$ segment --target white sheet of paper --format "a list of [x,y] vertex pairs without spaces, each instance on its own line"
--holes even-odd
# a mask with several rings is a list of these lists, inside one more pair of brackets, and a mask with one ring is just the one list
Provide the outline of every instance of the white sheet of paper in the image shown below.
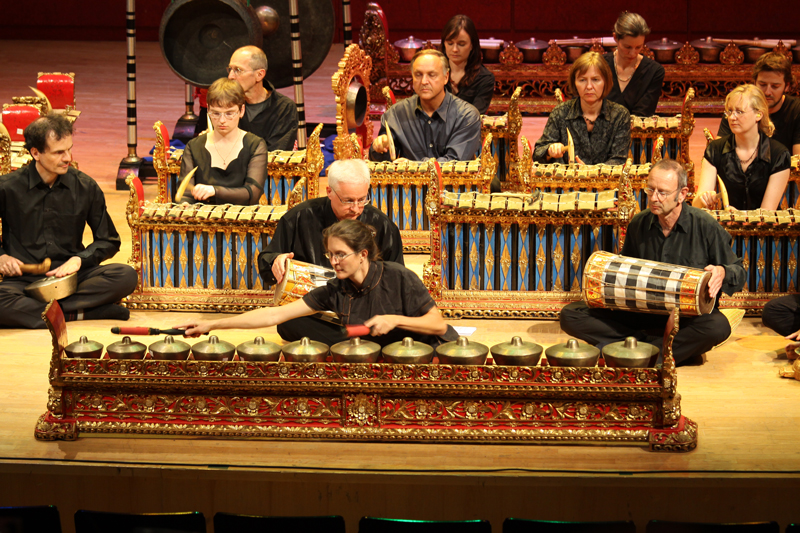
[[467,337],[471,335],[476,332],[477,328],[476,327],[454,326],[455,331],[461,336],[463,336]]

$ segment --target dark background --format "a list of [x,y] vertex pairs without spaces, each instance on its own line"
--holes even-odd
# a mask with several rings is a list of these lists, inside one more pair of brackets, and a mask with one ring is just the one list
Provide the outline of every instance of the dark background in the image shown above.
[[[463,13],[473,18],[482,37],[494,37],[517,41],[531,37],[542,39],[572,37],[610,36],[613,23],[620,12],[627,9],[640,13],[652,28],[652,38],[669,37],[675,40],[684,41],[706,36],[750,38],[783,38],[800,39],[800,2],[793,0],[762,2],[738,0],[676,0],[637,2],[617,0],[532,1],[528,0],[383,0],[380,4],[387,16],[392,41],[412,35],[430,40],[439,37],[442,26],[454,14]],[[0,0],[0,39],[11,39],[104,41],[125,39],[125,0],[40,0],[25,8],[20,0]],[[171,0],[136,0],[137,39],[144,41],[157,41],[161,16]],[[351,15],[355,40],[362,22],[367,0],[351,0]],[[342,42],[342,0],[317,0],[334,2],[336,17],[335,42]]]

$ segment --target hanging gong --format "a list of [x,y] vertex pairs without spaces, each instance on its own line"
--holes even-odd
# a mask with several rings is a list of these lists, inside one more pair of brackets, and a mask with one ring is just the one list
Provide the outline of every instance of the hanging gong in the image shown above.
[[[292,86],[293,81],[289,0],[190,0],[172,0],[162,17],[159,34],[162,52],[170,68],[184,81],[200,87],[209,87],[216,79],[227,76],[226,68],[234,51],[242,46],[253,45],[264,49],[268,62],[267,79],[277,88]],[[298,0],[303,77],[307,78],[322,64],[332,44],[334,27],[334,10],[331,0]]]

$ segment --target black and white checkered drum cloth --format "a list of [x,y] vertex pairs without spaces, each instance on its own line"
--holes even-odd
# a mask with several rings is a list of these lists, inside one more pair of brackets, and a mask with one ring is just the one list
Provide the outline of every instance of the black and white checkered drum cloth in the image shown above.
[[708,292],[708,283],[711,277],[711,272],[693,268],[611,254],[607,252],[594,252],[585,265],[583,276],[583,299],[589,307],[616,309],[658,314],[669,314],[673,308],[678,307],[681,315],[694,316],[710,313],[714,305],[714,299],[710,298]]

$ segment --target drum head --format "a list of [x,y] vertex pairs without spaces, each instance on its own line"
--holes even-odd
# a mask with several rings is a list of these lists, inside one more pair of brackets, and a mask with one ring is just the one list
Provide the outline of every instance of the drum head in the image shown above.
[[277,306],[280,305],[281,300],[286,289],[287,282],[292,265],[292,260],[288,258],[285,262],[285,268],[283,277],[281,281],[276,285],[273,298],[273,306]]
[[706,272],[699,285],[698,304],[698,314],[701,315],[709,314],[713,310],[715,303],[715,298],[711,298],[709,295],[708,285],[712,276],[712,272]]

